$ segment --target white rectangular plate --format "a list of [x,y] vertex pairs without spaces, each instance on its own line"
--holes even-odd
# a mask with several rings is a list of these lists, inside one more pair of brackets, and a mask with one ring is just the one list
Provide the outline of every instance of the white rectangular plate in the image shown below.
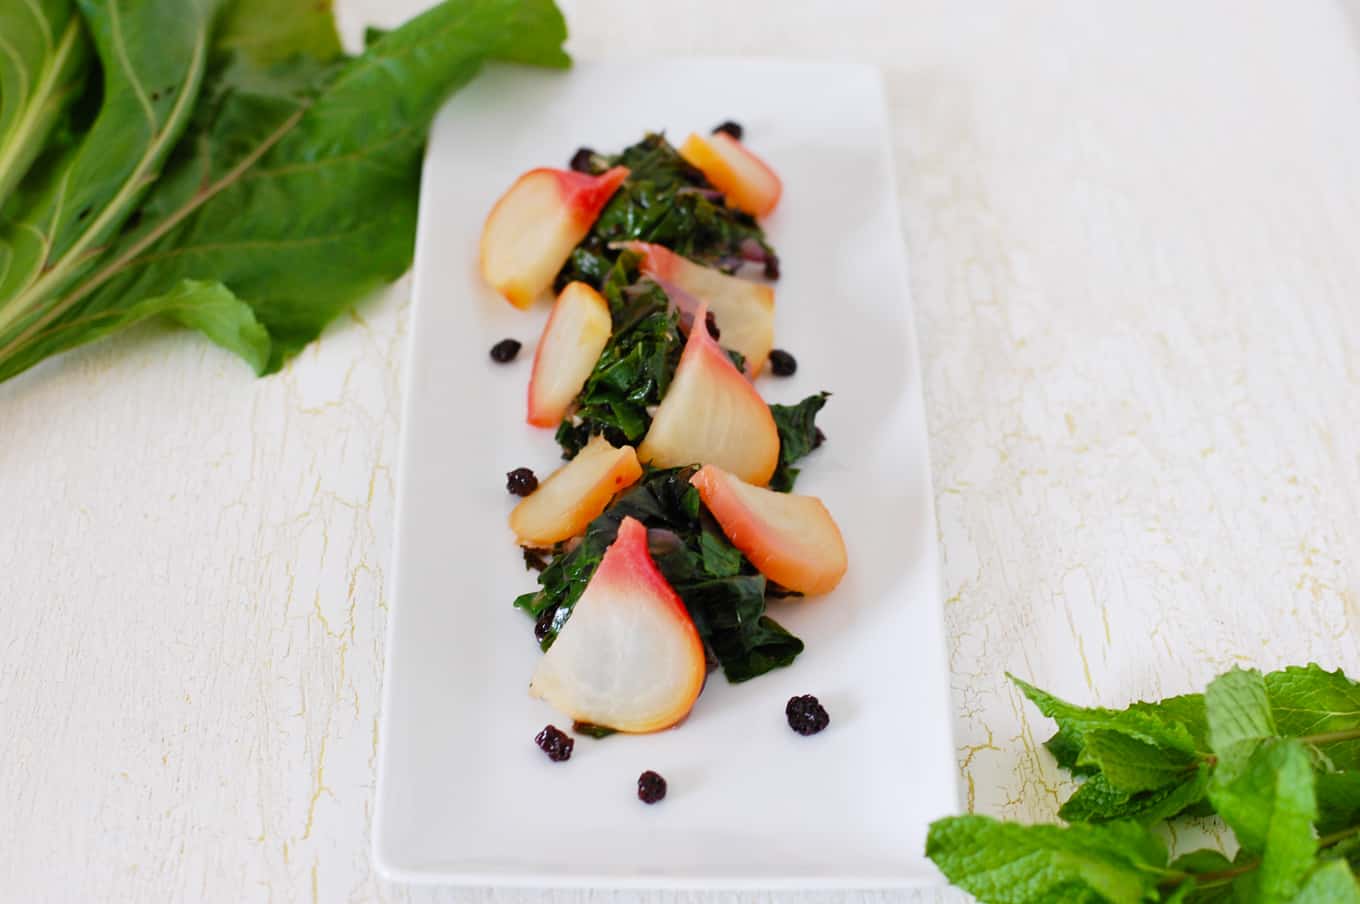
[[[765,887],[893,886],[934,882],[937,875],[922,853],[928,822],[957,810],[958,800],[920,370],[897,215],[881,83],[875,70],[862,67],[709,61],[578,65],[564,74],[508,67],[489,70],[453,99],[435,123],[424,170],[399,483],[394,596],[389,624],[374,855],[381,874],[396,881],[523,885]],[[844,583],[829,597],[773,603],[770,614],[806,641],[807,649],[792,666],[735,686],[714,673],[691,715],[679,728],[649,736],[578,739],[570,762],[553,764],[534,746],[533,736],[547,722],[568,723],[525,691],[538,655],[530,621],[510,601],[535,585],[508,533],[504,474],[521,465],[546,475],[560,462],[552,434],[524,424],[526,384],[546,305],[528,313],[511,308],[480,282],[477,241],[486,211],[520,173],[537,166],[563,166],[579,145],[618,151],[650,129],[664,129],[676,140],[730,118],[745,125],[747,142],[782,176],[784,197],[765,227],[784,264],[777,290],[776,345],[794,352],[800,365],[794,379],[761,376],[757,386],[770,401],[791,402],[824,388],[835,393],[820,421],[830,440],[806,460],[797,490],[822,497],[843,528],[852,564]],[[817,694],[832,714],[829,730],[808,739],[790,732],[782,710],[790,695]],[[635,798],[636,777],[656,769],[670,782],[666,801],[648,808]],[[487,349],[504,336],[526,343],[514,365],[494,365]]]

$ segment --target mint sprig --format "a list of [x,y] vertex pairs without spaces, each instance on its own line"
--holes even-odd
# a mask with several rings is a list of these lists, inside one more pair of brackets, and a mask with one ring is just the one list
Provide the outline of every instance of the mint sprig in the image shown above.
[[[1353,871],[1360,865],[1360,685],[1342,674],[1311,665],[1269,673],[1235,669],[1214,680],[1204,693],[1133,704],[1122,710],[1076,706],[1012,677],[1025,695],[1059,726],[1046,745],[1063,768],[1086,779],[1058,812],[1070,825],[1019,825],[976,815],[943,819],[931,826],[926,853],[950,880],[988,904],[1041,904],[1045,902],[1238,902],[1242,904],[1360,904],[1360,886]],[[1232,861],[1217,851],[1200,849],[1170,861],[1155,828],[1171,818],[1212,813],[1219,815],[1237,837],[1238,851]]]

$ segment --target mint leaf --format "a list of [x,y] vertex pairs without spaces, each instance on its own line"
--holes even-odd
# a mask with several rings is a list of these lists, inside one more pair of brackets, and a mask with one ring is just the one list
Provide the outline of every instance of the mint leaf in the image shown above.
[[[1212,682],[1204,695],[1186,695],[1155,703],[1138,702],[1123,710],[1079,707],[1013,678],[1028,698],[1059,725],[1048,746],[1063,767],[1088,777],[1059,811],[1073,827],[1004,825],[989,820],[960,822],[956,832],[947,820],[932,827],[930,854],[953,881],[987,901],[1129,901],[1137,893],[1165,904],[1320,904],[1324,901],[1360,904],[1353,871],[1360,865],[1360,769],[1351,767],[1360,752],[1360,683],[1313,665],[1263,675],[1255,670],[1233,669]],[[1157,823],[1183,813],[1209,814],[1216,811],[1236,835],[1239,850],[1234,861],[1215,851],[1195,851],[1164,868],[1130,843],[1119,849],[1129,858],[1115,865],[1085,842],[1097,837],[1074,832]],[[1142,888],[1121,867],[1130,867],[1149,884]]]
[[1327,860],[1340,860],[1348,863],[1353,873],[1360,870],[1360,835],[1353,834],[1322,849],[1319,855],[1320,859]]
[[1225,904],[1233,899],[1233,887],[1231,883],[1215,883],[1203,888],[1195,880],[1191,879],[1176,887],[1172,894],[1162,899],[1160,904]]
[[1172,698],[1160,704],[1137,703],[1123,710],[1080,707],[1062,700],[1009,674],[1011,679],[1040,711],[1058,722],[1060,730],[1046,743],[1060,765],[1078,774],[1090,774],[1098,770],[1089,762],[1082,762],[1088,734],[1100,730],[1115,732],[1144,743],[1192,757],[1202,748],[1205,729],[1202,698],[1191,696]]
[[1058,811],[1059,817],[1068,822],[1103,822],[1125,819],[1136,819],[1137,806],[1131,802],[1135,795],[1113,788],[1103,775],[1096,773],[1085,780]]
[[1235,668],[1211,682],[1205,694],[1211,748],[1221,761],[1227,758],[1245,759],[1257,743],[1277,734],[1263,677],[1258,671]]
[[1195,884],[1193,880],[1186,880],[1170,890],[1170,893],[1156,899],[1161,904],[1202,904],[1203,899],[1195,895]]
[[1085,746],[1078,758],[1079,765],[1089,765],[1099,769],[1110,786],[1118,791],[1133,792],[1153,790],[1179,783],[1197,770],[1199,758],[1194,754],[1153,744],[1112,729],[1095,729],[1085,734]]
[[[1360,684],[1347,678],[1340,670],[1329,673],[1314,663],[1304,667],[1292,667],[1266,675],[1265,682],[1279,734],[1291,736],[1308,736],[1329,735],[1341,732],[1360,732]],[[1321,749],[1338,770],[1360,770],[1360,735],[1355,738],[1322,742]]]
[[1163,900],[1163,904],[1169,904],[1174,901],[1183,901],[1189,904],[1214,904],[1230,900],[1233,895],[1233,879],[1237,871],[1237,866],[1219,851],[1208,849],[1201,849],[1182,855],[1172,862],[1170,869],[1190,874],[1188,878],[1176,886],[1174,893]]
[[[1304,745],[1294,739],[1270,739],[1260,742],[1248,757],[1220,762],[1209,786],[1208,797],[1226,823],[1233,829],[1244,852],[1260,856],[1259,867],[1241,879],[1260,902],[1287,901],[1298,892],[1318,850],[1312,825],[1317,813],[1310,757]],[[1216,695],[1212,684],[1207,695],[1211,725],[1226,725],[1218,733],[1236,750],[1242,750],[1245,735],[1262,727],[1250,682],[1234,678],[1230,694]],[[1229,715],[1220,719],[1215,716],[1215,697]]]
[[977,897],[984,904],[1030,904],[1034,902],[1109,902],[1113,904],[1136,904],[1151,897],[1166,875],[1167,852],[1159,840],[1142,826],[1126,822],[1065,827],[1006,823],[983,816],[971,815],[944,819],[931,824],[925,853],[952,882]]
[[1199,849],[1180,856],[1171,863],[1171,869],[1192,873],[1208,873],[1224,871],[1230,869],[1233,865],[1229,859],[1219,851],[1211,849]]
[[639,240],[662,245],[687,259],[731,273],[748,262],[768,265],[777,259],[755,219],[726,204],[701,172],[686,162],[661,134],[652,133],[615,156],[595,156],[592,161],[596,173],[616,164],[630,168],[629,178],[610,200],[584,240],[576,248],[554,283],[558,289],[571,280],[581,280],[600,288],[617,255],[617,243]]
[[1315,790],[1318,807],[1318,833],[1327,834],[1349,828],[1360,823],[1360,771],[1347,771],[1331,773],[1324,772],[1315,775]]
[[1152,790],[1132,793],[1114,788],[1104,774],[1096,774],[1087,779],[1061,807],[1058,816],[1069,822],[1105,822],[1113,820],[1135,820],[1146,825],[1175,817],[1200,804],[1204,799],[1211,771],[1207,765],[1201,763],[1190,775],[1177,783]]
[[1345,861],[1333,860],[1320,865],[1310,873],[1302,889],[1290,904],[1360,904],[1360,886]]

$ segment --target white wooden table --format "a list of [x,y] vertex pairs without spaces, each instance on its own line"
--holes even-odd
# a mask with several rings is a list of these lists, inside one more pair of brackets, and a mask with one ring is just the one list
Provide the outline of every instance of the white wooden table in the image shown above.
[[[582,0],[568,6],[579,57],[642,57],[660,53],[873,60],[887,69],[915,301],[924,350],[961,772],[969,808],[1015,818],[1050,819],[1069,784],[1039,746],[1048,730],[1003,679],[1007,669],[1077,700],[1110,704],[1190,689],[1236,662],[1272,667],[1311,659],[1360,672],[1360,18],[1333,0],[1170,3],[705,0],[683,4]],[[410,892],[379,883],[368,862],[407,292],[404,283],[342,320],[280,376],[255,382],[242,365],[197,337],[156,326],[71,354],[0,387],[0,901],[672,900],[664,895]],[[423,0],[342,0],[339,11],[351,39],[365,21],[396,23]],[[818,895],[818,901],[960,900],[933,893]]]

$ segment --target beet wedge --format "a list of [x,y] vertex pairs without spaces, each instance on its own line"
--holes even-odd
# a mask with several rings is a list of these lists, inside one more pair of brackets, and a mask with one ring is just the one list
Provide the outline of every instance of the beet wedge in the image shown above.
[[725,133],[720,132],[707,136],[691,134],[679,150],[682,157],[702,171],[707,179],[724,194],[730,205],[754,216],[763,217],[771,213],[777,205],[782,193],[782,183],[770,167],[741,142]]
[[611,335],[612,321],[607,301],[594,289],[583,282],[571,282],[559,294],[536,349],[528,391],[528,424],[541,427],[556,427],[567,413],[592,372]]
[[693,475],[691,482],[698,490],[704,504],[718,522],[727,538],[768,578],[788,589],[808,595],[825,594],[837,586],[848,568],[846,548],[838,527],[822,501],[816,497],[778,492],[748,484],[718,467],[706,465]]
[[547,548],[582,534],[591,521],[603,512],[613,498],[638,480],[642,473],[634,448],[627,446],[616,449],[604,437],[596,436],[572,459],[547,478],[534,492],[517,504],[510,514],[509,523],[520,545],[535,548]]
[[740,353],[745,360],[747,374],[758,375],[765,366],[774,341],[774,291],[770,286],[733,276],[691,261],[662,246],[643,242],[627,242],[621,247],[642,254],[641,271],[659,284],[671,300],[688,318],[692,318],[700,302],[707,302],[720,333],[720,345]]
[[[653,418],[652,423],[637,452],[642,461],[662,468],[697,464],[716,464],[752,484],[766,485],[778,465],[780,442],[775,422],[767,404],[705,328],[691,330],[674,377]],[[694,322],[703,324],[708,306],[701,303]]]
[[484,223],[480,247],[480,264],[483,279],[515,306],[526,309],[547,290],[575,247],[587,235],[605,205],[630,172],[624,167],[615,167],[599,175],[544,168],[534,169],[520,177],[496,203]]
[[703,686],[706,674],[705,650],[685,605],[658,570],[648,551],[646,527],[632,517],[626,517],[562,630],[536,668],[529,691],[574,720],[632,733],[652,732],[672,726],[688,715]]

